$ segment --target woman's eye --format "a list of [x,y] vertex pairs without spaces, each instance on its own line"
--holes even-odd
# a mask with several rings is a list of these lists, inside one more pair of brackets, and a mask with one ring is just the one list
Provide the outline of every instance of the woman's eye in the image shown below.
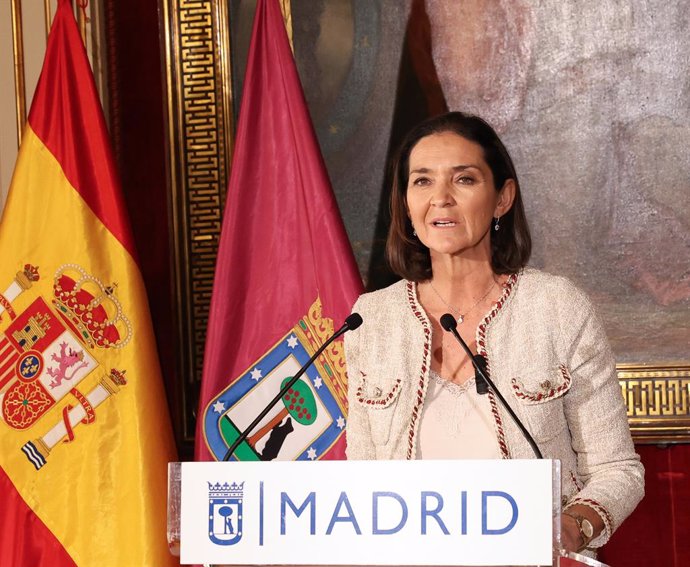
[[461,184],[467,185],[472,184],[474,183],[474,179],[470,176],[459,176],[456,181]]
[[429,184],[430,182],[429,178],[421,177],[420,178],[414,179],[412,183],[413,185],[418,186],[424,186]]

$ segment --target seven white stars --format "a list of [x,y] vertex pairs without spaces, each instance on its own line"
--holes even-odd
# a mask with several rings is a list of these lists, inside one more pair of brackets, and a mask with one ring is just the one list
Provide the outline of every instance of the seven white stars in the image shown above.
[[322,380],[320,376],[317,376],[313,383],[315,388],[318,390],[322,385]]
[[258,368],[254,368],[251,372],[250,374],[252,379],[256,382],[257,382],[262,378],[262,374],[260,370]]
[[224,403],[219,400],[217,402],[213,404],[213,411],[219,414],[223,413],[225,411],[225,407]]
[[307,451],[307,455],[309,459],[313,461],[314,460],[317,458],[317,454],[314,448],[313,447],[309,447],[311,448]]
[[345,419],[341,416],[340,415],[336,421],[337,426],[341,431],[345,426]]
[[288,346],[292,349],[296,348],[298,341],[295,335],[291,335],[287,340]]

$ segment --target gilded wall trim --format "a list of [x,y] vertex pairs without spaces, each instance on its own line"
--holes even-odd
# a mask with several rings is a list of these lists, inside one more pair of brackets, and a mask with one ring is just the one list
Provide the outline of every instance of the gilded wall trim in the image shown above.
[[219,0],[168,0],[163,3],[167,105],[169,171],[171,198],[171,219],[177,311],[178,368],[181,372],[182,384],[181,414],[183,442],[192,442],[194,437],[194,417],[202,371],[205,338],[229,167],[232,144],[232,92],[230,78],[229,26],[226,3]]
[[671,443],[690,442],[690,366],[678,365],[647,367],[639,367],[620,365],[618,369],[618,375],[627,409],[627,413],[633,437],[636,443]]

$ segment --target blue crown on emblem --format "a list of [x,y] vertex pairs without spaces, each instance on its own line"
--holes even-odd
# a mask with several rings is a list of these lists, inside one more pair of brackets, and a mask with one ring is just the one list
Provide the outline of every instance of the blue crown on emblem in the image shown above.
[[244,481],[240,484],[233,482],[231,485],[226,482],[222,484],[218,482],[214,484],[207,481],[209,492],[209,498],[241,498],[243,494]]

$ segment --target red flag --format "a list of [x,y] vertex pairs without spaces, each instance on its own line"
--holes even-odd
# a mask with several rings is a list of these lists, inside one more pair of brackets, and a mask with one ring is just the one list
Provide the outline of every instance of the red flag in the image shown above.
[[[277,0],[258,0],[249,55],[209,317],[197,436],[196,458],[221,460],[229,445],[278,392],[284,379],[293,374],[343,321],[363,288],[315,137]],[[331,345],[296,385],[292,396],[276,407],[235,452],[238,459],[247,460],[344,458],[344,429],[346,414],[346,380],[342,338]]]
[[0,566],[79,567],[163,566],[176,564],[166,545],[166,500],[167,462],[176,458],[145,292],[114,165],[96,87],[69,0],[60,0],[48,41],[43,69],[39,78],[0,225],[0,549]]

